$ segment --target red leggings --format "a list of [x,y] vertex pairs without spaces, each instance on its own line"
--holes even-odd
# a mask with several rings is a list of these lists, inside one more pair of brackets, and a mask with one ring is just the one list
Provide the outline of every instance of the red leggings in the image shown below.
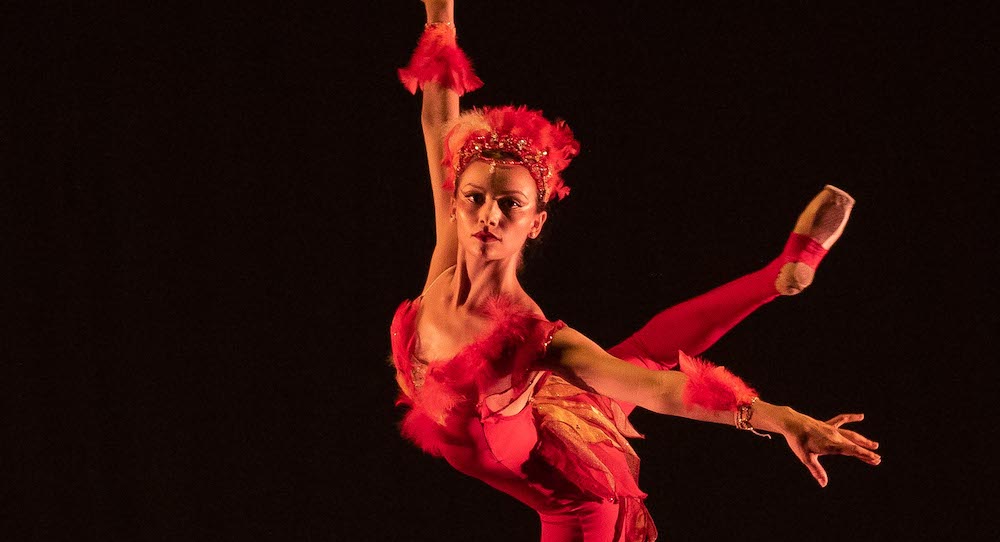
[[[677,365],[679,349],[692,356],[702,354],[729,330],[756,309],[779,296],[774,284],[784,263],[802,261],[815,268],[827,251],[813,240],[805,236],[792,233],[780,256],[765,267],[663,311],[655,316],[642,328],[626,340],[607,351],[613,355],[631,363],[652,369],[671,369]],[[634,410],[634,405],[622,404],[627,414]]]
[[557,515],[540,514],[541,522],[541,542],[616,542],[616,533],[618,526],[619,505],[608,502],[585,502],[580,504],[569,513]]

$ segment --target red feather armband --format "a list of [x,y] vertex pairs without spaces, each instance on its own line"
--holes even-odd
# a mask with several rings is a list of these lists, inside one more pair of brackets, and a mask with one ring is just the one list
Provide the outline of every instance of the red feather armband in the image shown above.
[[757,394],[755,390],[748,385],[740,378],[721,366],[717,366],[707,361],[689,356],[679,350],[679,358],[680,370],[689,378],[683,389],[682,400],[686,407],[697,406],[712,410],[738,411],[742,405],[750,405]]
[[475,74],[470,61],[462,49],[457,46],[454,25],[441,23],[432,23],[427,25],[407,66],[398,70],[399,79],[411,93],[415,94],[418,87],[423,90],[427,82],[435,82],[461,95],[479,88],[484,84]]

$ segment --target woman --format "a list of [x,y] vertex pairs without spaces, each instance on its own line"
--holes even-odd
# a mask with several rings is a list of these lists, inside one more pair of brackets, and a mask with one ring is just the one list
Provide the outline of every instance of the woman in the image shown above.
[[445,458],[453,467],[523,501],[541,515],[543,541],[655,541],[657,532],[642,502],[646,495],[637,486],[638,460],[626,437],[639,437],[626,418],[635,405],[660,413],[737,426],[761,435],[778,432],[822,487],[828,479],[817,457],[827,454],[850,455],[877,466],[876,443],[841,426],[862,419],[860,414],[841,414],[826,423],[759,399],[754,390],[726,370],[694,358],[749,313],[780,294],[793,295],[810,283],[817,264],[843,231],[854,200],[840,190],[827,186],[803,212],[782,254],[767,267],[661,313],[625,342],[607,351],[560,321],[550,321],[519,283],[517,273],[525,244],[539,235],[546,223],[548,202],[569,194],[560,174],[579,149],[570,129],[562,122],[550,123],[538,112],[515,107],[486,108],[459,114],[459,95],[481,85],[455,40],[452,0],[425,0],[427,23],[415,54],[399,76],[410,91],[423,90],[422,122],[434,196],[437,240],[422,295],[399,306],[391,327],[393,358],[401,391],[399,402],[409,407],[402,432],[425,451]]

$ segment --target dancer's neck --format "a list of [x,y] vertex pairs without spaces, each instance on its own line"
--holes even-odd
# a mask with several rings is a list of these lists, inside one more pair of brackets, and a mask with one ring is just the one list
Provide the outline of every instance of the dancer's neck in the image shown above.
[[498,295],[507,295],[518,298],[525,294],[517,276],[520,255],[516,255],[503,260],[487,260],[479,258],[469,258],[460,252],[451,286],[451,294],[450,304],[456,309],[474,310],[484,305],[487,300]]

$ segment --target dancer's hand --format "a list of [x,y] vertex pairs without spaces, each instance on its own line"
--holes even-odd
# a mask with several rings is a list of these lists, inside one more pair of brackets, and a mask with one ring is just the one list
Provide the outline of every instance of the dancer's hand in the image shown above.
[[841,427],[846,423],[860,421],[864,418],[864,414],[841,414],[825,422],[794,412],[786,424],[787,431],[782,431],[791,450],[806,467],[821,486],[825,487],[828,482],[828,475],[817,459],[823,455],[838,455],[853,456],[864,462],[874,466],[880,464],[881,456],[873,451],[878,448],[878,443],[856,432]]

